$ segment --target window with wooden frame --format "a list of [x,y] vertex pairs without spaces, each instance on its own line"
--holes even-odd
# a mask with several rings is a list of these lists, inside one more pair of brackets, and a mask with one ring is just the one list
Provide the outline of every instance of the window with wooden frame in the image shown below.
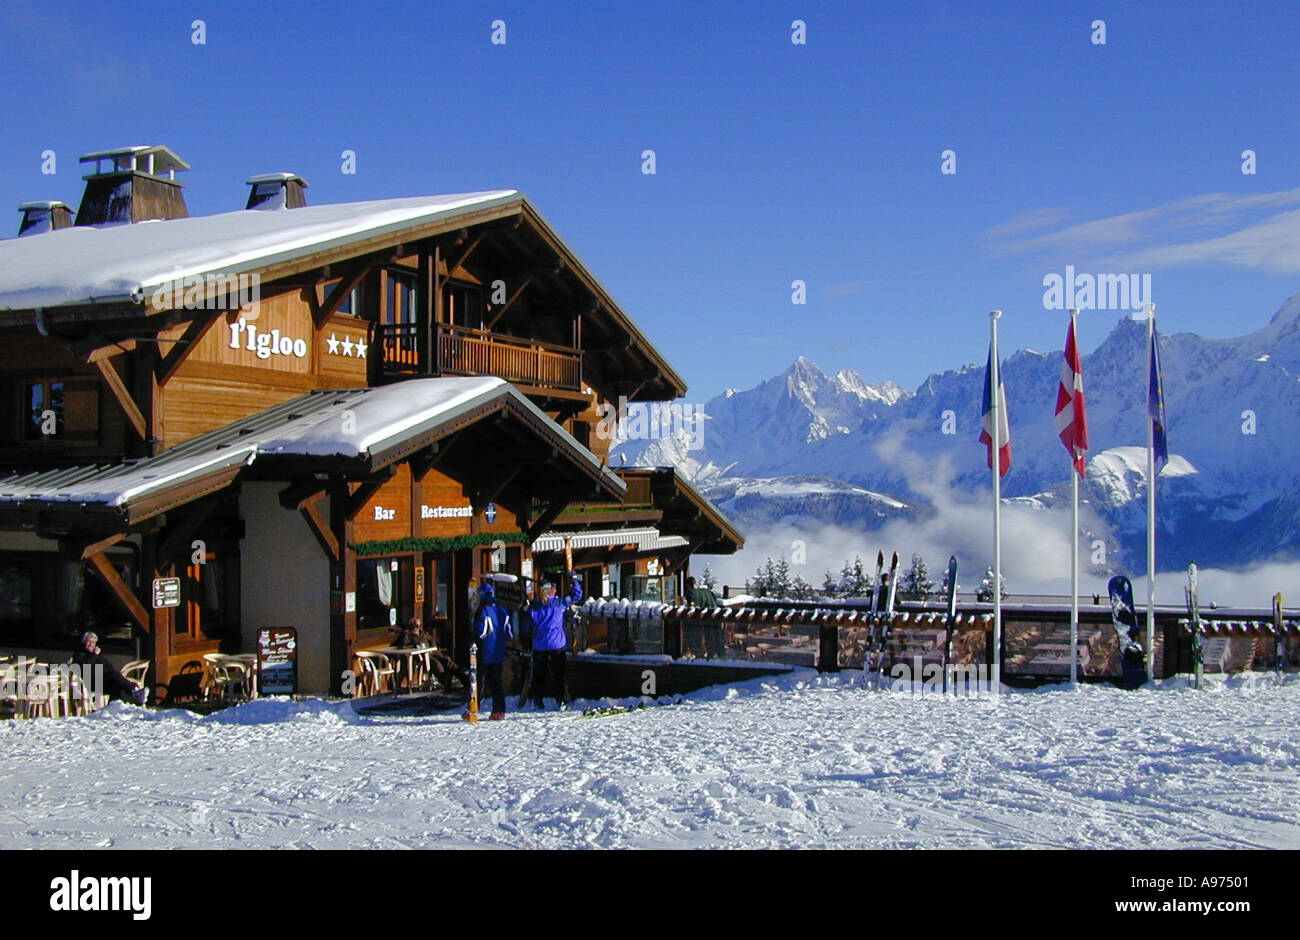
[[25,380],[18,383],[16,391],[17,406],[15,439],[19,441],[69,446],[94,446],[98,441],[99,407],[99,383],[96,379],[51,377]]
[[231,632],[234,624],[229,614],[225,588],[227,575],[226,566],[229,559],[222,558],[216,552],[208,551],[203,554],[203,564],[189,564],[182,575],[181,592],[182,603],[174,618],[174,634],[196,641],[224,636]]
[[464,282],[454,281],[448,283],[445,290],[445,313],[447,320],[451,324],[473,329],[483,329],[485,324],[482,288]]

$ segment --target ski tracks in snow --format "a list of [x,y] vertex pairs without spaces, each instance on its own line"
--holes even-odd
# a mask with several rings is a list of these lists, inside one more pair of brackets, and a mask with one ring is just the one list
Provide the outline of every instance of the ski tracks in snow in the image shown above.
[[0,846],[15,847],[703,847],[1300,847],[1300,745],[1291,735],[1300,715],[1300,681],[1281,688],[1123,691],[1107,688],[1011,693],[991,702],[862,689],[856,672],[830,676],[805,673],[697,693],[678,705],[575,721],[576,713],[512,713],[507,721],[470,725],[448,716],[367,720],[343,704],[262,702],[223,713],[220,720],[143,713],[119,705],[90,718],[7,722],[0,726]]

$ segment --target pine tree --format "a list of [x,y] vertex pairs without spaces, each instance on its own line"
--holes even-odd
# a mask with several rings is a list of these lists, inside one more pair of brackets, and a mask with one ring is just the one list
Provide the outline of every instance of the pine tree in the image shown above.
[[900,587],[900,594],[903,599],[923,601],[934,594],[935,586],[928,573],[928,567],[920,554],[913,554],[910,568],[903,577]]
[[795,576],[790,588],[789,596],[798,600],[808,600],[812,599],[814,592],[813,586],[805,579],[801,576]]
[[[993,593],[994,573],[991,565],[986,570],[984,577],[977,592],[977,600],[983,602],[993,602]],[[1000,594],[1002,598],[1006,598],[1007,594],[1005,575],[999,578]]]
[[[946,598],[950,590],[949,579],[949,571],[945,568],[940,589],[940,594]],[[960,583],[956,587],[956,591],[960,591]]]
[[839,593],[845,597],[860,597],[869,596],[873,588],[873,580],[871,576],[866,570],[860,557],[856,555],[851,564],[846,560],[841,569],[839,583]]
[[700,577],[700,585],[706,589],[713,592],[717,592],[717,580],[715,574],[712,572],[710,563],[706,563],[703,572]]
[[835,598],[839,596],[839,583],[829,570],[825,572],[820,594],[825,598]]
[[790,596],[793,587],[789,563],[782,553],[773,571],[772,596],[780,598]]

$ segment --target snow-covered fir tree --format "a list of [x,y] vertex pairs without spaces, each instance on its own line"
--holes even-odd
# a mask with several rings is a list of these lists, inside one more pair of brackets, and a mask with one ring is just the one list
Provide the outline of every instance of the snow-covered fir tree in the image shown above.
[[[994,572],[990,565],[986,570],[985,574],[977,591],[976,597],[978,601],[985,602],[992,602],[994,598],[993,594]],[[999,581],[1000,594],[1004,599],[1007,595],[1006,582],[1005,576],[1000,576]]]
[[935,583],[929,578],[928,567],[921,554],[913,554],[909,570],[904,574],[899,586],[902,599],[924,601],[935,593]]
[[[950,590],[949,577],[949,571],[945,568],[941,582],[940,595],[946,598]],[[960,591],[960,583],[958,583],[954,591]]]
[[717,581],[716,576],[713,572],[709,563],[706,563],[703,571],[699,579],[699,584],[707,590],[717,592]]
[[865,568],[860,556],[855,555],[854,559],[851,564],[846,560],[841,570],[838,587],[840,596],[847,597],[862,597],[870,595],[874,586],[872,577]]

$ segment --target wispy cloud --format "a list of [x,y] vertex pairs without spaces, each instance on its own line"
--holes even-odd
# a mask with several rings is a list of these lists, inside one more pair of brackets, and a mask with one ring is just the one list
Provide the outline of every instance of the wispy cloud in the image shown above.
[[835,299],[859,293],[863,291],[870,281],[863,279],[844,282],[832,285],[825,289],[826,296],[830,299]]
[[1062,209],[1037,209],[990,228],[982,234],[986,248],[998,255],[1061,253],[1076,255],[1080,262],[1103,262],[1115,268],[1146,268],[1187,264],[1225,264],[1288,273],[1300,272],[1300,210],[1288,208],[1300,205],[1300,188],[1253,195],[1211,193],[1188,197],[1164,205],[1075,224],[1046,232],[1039,231],[1045,221],[1061,216]]

